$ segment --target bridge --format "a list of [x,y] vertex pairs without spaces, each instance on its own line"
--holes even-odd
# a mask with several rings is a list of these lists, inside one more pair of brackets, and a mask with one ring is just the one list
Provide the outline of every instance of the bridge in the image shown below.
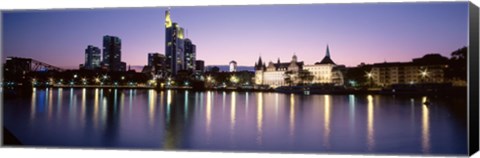
[[6,71],[15,72],[27,73],[33,71],[57,71],[61,72],[66,70],[63,69],[34,59],[29,58],[13,57],[6,57],[7,60],[5,64]]

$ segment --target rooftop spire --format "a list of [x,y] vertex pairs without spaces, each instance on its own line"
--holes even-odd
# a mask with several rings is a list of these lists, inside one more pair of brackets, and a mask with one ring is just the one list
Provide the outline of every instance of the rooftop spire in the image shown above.
[[329,57],[330,57],[330,53],[328,43],[327,45],[326,52],[326,56]]
[[258,64],[260,64],[261,66],[262,62],[261,55],[260,57],[259,55]]
[[331,64],[335,65],[335,63],[331,60],[330,55],[329,47],[327,43],[326,53],[325,57],[320,61],[322,62],[316,63],[314,64]]

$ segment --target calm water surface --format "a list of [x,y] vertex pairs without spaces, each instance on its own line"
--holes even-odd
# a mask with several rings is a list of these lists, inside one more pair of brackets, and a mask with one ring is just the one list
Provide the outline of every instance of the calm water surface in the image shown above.
[[[33,94],[27,97],[4,98],[4,126],[17,136],[23,144],[34,146],[50,146],[120,148],[187,150],[257,151],[361,153],[400,154],[467,154],[467,148],[466,111],[459,107],[466,107],[465,98],[413,96],[367,95],[313,95],[309,96],[258,92],[203,92],[168,90],[163,91],[132,89],[88,89],[51,88],[47,89],[34,89]],[[429,99],[432,104],[428,106],[422,104],[422,99]]]

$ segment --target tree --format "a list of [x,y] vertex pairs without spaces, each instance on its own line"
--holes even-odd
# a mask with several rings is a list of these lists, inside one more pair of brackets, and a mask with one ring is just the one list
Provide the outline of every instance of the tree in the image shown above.
[[300,70],[299,73],[299,78],[302,84],[302,86],[305,82],[310,83],[312,81],[314,77],[310,71],[306,70]]
[[290,71],[286,71],[284,74],[284,79],[285,83],[289,84],[287,85],[290,86],[293,84],[292,74],[293,76],[293,71],[289,70]]
[[449,63],[449,67],[446,74],[447,77],[453,79],[458,79],[466,81],[467,75],[467,51],[468,53],[467,47],[463,47],[451,53],[451,57]]
[[350,86],[354,87],[358,85],[363,85],[363,86],[371,84],[370,83],[367,76],[366,78],[365,73],[365,72],[369,71],[370,68],[366,66],[357,66],[359,67],[347,68],[345,76],[345,79]]
[[214,73],[218,73],[220,70],[220,68],[216,66],[213,67],[209,70]]

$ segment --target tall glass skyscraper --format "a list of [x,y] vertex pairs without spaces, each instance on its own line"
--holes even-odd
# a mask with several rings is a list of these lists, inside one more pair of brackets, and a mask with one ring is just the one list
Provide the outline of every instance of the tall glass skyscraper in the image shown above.
[[190,39],[185,39],[184,28],[180,27],[179,24],[172,22],[170,15],[170,9],[165,12],[165,44],[166,66],[166,71],[170,74],[174,76],[176,75],[178,71],[183,70],[195,70],[196,50],[196,46],[192,43]]
[[121,61],[121,39],[117,37],[107,35],[103,37],[103,59],[102,63],[104,67],[111,71],[125,71],[126,69],[126,63],[125,63]]

